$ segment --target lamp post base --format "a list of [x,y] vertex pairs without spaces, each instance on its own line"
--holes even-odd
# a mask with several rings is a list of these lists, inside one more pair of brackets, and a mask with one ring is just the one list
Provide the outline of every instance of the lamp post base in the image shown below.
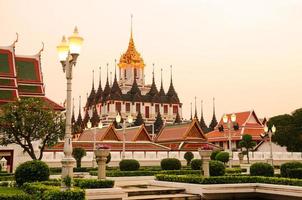
[[[63,180],[65,177],[69,177],[72,178],[73,176],[73,169],[75,165],[75,159],[72,157],[64,157],[61,162],[62,164],[62,176],[61,176]],[[64,182],[65,181],[62,181],[62,185],[61,186],[63,189],[67,187]]]

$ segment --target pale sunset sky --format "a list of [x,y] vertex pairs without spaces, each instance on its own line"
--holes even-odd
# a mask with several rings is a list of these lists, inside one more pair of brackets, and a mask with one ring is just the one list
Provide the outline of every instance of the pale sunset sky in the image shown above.
[[[301,107],[302,92],[302,0],[213,0],[185,0],[181,1],[173,0],[132,0],[111,1],[93,0],[25,0],[21,1],[13,0],[0,0],[0,46],[9,46],[15,39],[15,33],[19,32],[19,41],[16,45],[16,54],[27,55],[35,54],[40,50],[42,40],[45,44],[45,49],[42,54],[42,68],[47,96],[58,103],[63,102],[65,98],[65,77],[57,57],[56,47],[64,34],[69,36],[76,24],[85,41],[74,72],[73,85],[73,94],[78,108],[78,96],[86,97],[86,93],[91,91],[92,69],[97,70],[101,65],[103,70],[102,77],[104,87],[106,75],[106,62],[110,64],[110,71],[114,72],[114,59],[119,60],[121,54],[127,50],[130,33],[130,15],[133,14],[133,31],[136,48],[141,54],[146,64],[145,70],[146,82],[151,84],[152,74],[152,63],[155,63],[156,83],[160,87],[160,67],[164,70],[164,85],[167,92],[170,80],[169,66],[173,64],[173,79],[175,88],[183,105],[183,113],[185,118],[189,118],[190,112],[190,102],[194,102],[194,96],[197,96],[198,112],[200,108],[200,100],[204,100],[204,116],[208,124],[212,116],[212,97],[216,98],[216,114],[219,119],[224,112],[238,112],[254,109],[259,117],[268,117],[289,112]],[[98,84],[98,74],[95,78],[95,83]],[[83,100],[82,105],[87,101]]]

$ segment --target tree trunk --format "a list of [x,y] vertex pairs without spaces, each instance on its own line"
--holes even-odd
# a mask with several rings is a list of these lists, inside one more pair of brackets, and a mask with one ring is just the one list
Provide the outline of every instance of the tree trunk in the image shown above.
[[81,159],[79,159],[77,160],[76,161],[77,168],[81,168]]
[[247,157],[248,165],[250,163],[249,160],[249,150],[247,148]]

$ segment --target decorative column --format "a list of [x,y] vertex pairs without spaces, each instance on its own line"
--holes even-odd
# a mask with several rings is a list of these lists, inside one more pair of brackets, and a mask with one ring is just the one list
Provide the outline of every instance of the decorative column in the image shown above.
[[210,175],[209,163],[211,154],[212,153],[212,149],[208,148],[202,148],[204,149],[199,148],[198,150],[201,158],[202,160],[202,164],[203,176],[205,177],[209,177]]
[[96,157],[96,161],[98,165],[98,179],[106,179],[106,165],[107,157],[109,156],[110,150],[108,147],[104,146],[99,146],[94,152]]

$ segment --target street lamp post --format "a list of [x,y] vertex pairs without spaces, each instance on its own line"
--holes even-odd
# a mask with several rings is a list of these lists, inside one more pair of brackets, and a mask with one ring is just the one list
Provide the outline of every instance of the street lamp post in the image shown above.
[[[123,147],[122,152],[122,160],[125,159],[125,155],[126,143],[125,132],[126,126],[126,122],[124,119],[123,124],[123,144],[122,149]],[[120,117],[119,112],[116,117],[116,121],[119,125],[121,121],[121,115]],[[132,124],[133,120],[133,118],[130,114],[127,118],[128,123],[131,124]]]
[[[83,42],[83,38],[79,36],[78,31],[76,26],[74,32],[68,39],[69,41],[66,40],[65,36],[63,36],[62,42],[57,46],[57,50],[59,55],[59,59],[61,63],[63,68],[63,72],[66,74],[67,86],[66,110],[66,127],[64,141],[64,156],[62,160],[62,179],[69,176],[71,179],[73,176],[73,169],[75,161],[72,155],[72,147],[71,124],[71,108],[72,86],[72,69],[75,65],[80,52],[81,46]],[[67,187],[62,182],[62,187]]]
[[[92,167],[93,168],[95,168],[96,158],[94,152],[96,149],[96,138],[97,128],[102,129],[103,127],[103,125],[101,121],[95,128],[94,126],[93,139],[93,149],[92,153],[93,152]],[[92,124],[90,120],[89,121],[87,124],[87,129],[91,130],[92,128]]]
[[273,159],[272,144],[272,136],[276,131],[276,127],[273,125],[270,130],[267,126],[268,125],[265,125],[264,130],[266,134],[267,134],[269,138],[270,151],[270,155],[269,164],[270,162],[273,167]]
[[226,114],[223,117],[223,122],[227,125],[228,129],[228,135],[229,151],[230,155],[229,162],[229,168],[232,168],[232,162],[233,156],[232,151],[231,130],[233,129],[233,125],[236,121],[236,115],[233,113],[230,118],[230,120]]

